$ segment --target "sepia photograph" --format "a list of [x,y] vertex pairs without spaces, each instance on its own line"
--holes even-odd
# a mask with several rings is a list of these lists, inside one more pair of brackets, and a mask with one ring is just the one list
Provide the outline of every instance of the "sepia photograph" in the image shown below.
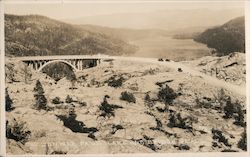
[[230,152],[247,153],[247,145],[246,57],[245,38],[245,1],[239,1],[91,1],[63,1],[59,2],[25,1],[6,1],[3,5],[4,11],[4,50],[4,75],[4,86],[1,90],[5,96],[4,118],[1,122],[5,129],[5,137],[1,136],[7,155],[63,155],[96,154],[144,154],[181,153],[205,153]]

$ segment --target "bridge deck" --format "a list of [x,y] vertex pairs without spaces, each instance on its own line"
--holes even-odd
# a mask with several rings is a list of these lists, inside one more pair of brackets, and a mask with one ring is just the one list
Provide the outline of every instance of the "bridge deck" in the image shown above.
[[56,56],[33,56],[17,57],[12,58],[14,59],[24,61],[29,61],[33,60],[31,61],[40,60],[57,60],[74,59],[100,59],[111,58],[110,56],[104,55],[60,55]]

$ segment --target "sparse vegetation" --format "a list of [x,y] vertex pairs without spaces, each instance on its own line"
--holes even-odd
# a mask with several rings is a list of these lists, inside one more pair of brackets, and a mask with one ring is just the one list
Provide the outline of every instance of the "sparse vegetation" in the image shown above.
[[217,95],[214,95],[215,100],[221,104],[221,106],[223,106],[229,98],[229,97],[226,93],[224,89],[220,89]]
[[33,91],[34,91],[34,96],[36,100],[36,103],[34,105],[35,109],[39,110],[43,109],[44,110],[48,110],[47,101],[46,97],[44,95],[44,90],[40,81],[38,80],[37,79],[36,85]]
[[55,104],[59,104],[63,103],[60,99],[59,97],[54,97],[56,98],[52,99],[52,103]]
[[72,131],[74,132],[85,133],[95,132],[98,131],[95,127],[87,128],[83,122],[76,120],[77,115],[76,114],[74,109],[72,108],[70,109],[69,110],[69,111],[67,115],[56,115],[58,119],[59,118],[62,122],[63,121],[64,126],[68,128]]
[[196,97],[195,101],[197,105],[197,107],[202,108],[204,108],[209,109],[214,107],[213,103],[214,105],[214,103],[212,99],[210,98],[204,97],[200,99],[201,98]]
[[238,148],[243,149],[241,150],[247,151],[247,138],[246,129],[243,130],[245,131],[241,134],[241,138],[239,142],[238,143]]
[[146,93],[145,98],[144,96],[144,101],[148,108],[149,106],[149,108],[153,107],[154,103],[155,102],[151,100],[149,93]]
[[95,135],[94,136],[94,132],[90,132],[88,135],[88,137],[96,141],[97,139]]
[[160,70],[158,68],[154,69],[150,68],[150,69],[145,70],[142,75],[142,76],[149,75],[154,75]]
[[227,98],[229,99],[226,101],[226,107],[225,105],[224,110],[225,116],[223,117],[228,118],[232,118],[235,112],[235,105],[231,102],[231,98]]
[[30,136],[31,133],[26,126],[26,122],[21,122],[23,121],[18,122],[16,119],[12,119],[14,120],[10,122],[8,121],[6,121],[6,138],[8,139],[12,139],[18,142],[22,142],[20,143],[25,144],[28,140]]
[[5,110],[8,112],[13,110],[14,109],[13,104],[13,102],[9,95],[7,88],[5,90]]
[[131,103],[136,103],[136,99],[133,94],[134,93],[132,93],[125,91],[121,93],[121,95],[120,99],[126,101],[130,103],[133,102]]
[[175,132],[174,134],[167,131],[163,129],[163,125],[160,119],[158,118],[156,118],[156,117],[153,113],[149,112],[147,114],[154,117],[156,122],[156,127],[150,127],[150,129],[155,131],[156,130],[161,132],[165,134],[166,136],[171,137],[172,136],[176,138],[177,136],[177,135]]
[[115,88],[120,87],[121,87],[123,83],[125,80],[126,79],[122,76],[118,75],[115,75],[111,77],[105,82],[109,84],[107,85]]
[[183,72],[182,68],[178,68],[178,72]]
[[224,114],[223,118],[228,119],[232,118],[233,119],[235,120],[234,124],[237,125],[244,127],[246,124],[245,119],[245,115],[246,111],[243,108],[241,104],[238,100],[232,101],[232,98],[226,94],[224,90],[222,89],[221,89],[218,94],[213,97],[215,98],[209,98],[205,97],[201,98],[196,98],[195,100],[198,107],[206,108],[207,109],[212,109],[216,110],[220,113],[224,113]]
[[155,118],[157,126],[155,127],[160,128],[162,127],[162,122],[157,118]]
[[172,104],[174,99],[177,98],[178,94],[174,92],[175,91],[166,84],[165,87],[161,87],[159,93],[158,91],[158,96],[159,100],[166,104]]
[[67,96],[65,102],[67,103],[71,103],[74,102],[72,98],[68,95]]
[[235,120],[234,124],[244,127],[246,126],[245,117],[245,112],[247,112],[243,110],[241,105],[239,105],[241,104],[237,105],[236,110]]
[[189,146],[186,144],[181,144],[179,145],[174,145],[174,147],[176,147],[180,150],[190,150],[190,146]]
[[87,106],[87,103],[82,101],[77,102],[79,103],[80,107]]
[[234,118],[235,120],[234,124],[244,127],[246,125],[245,122],[245,118],[244,114],[245,114],[240,103],[238,102],[240,101],[236,101],[235,103],[232,102],[230,97],[229,97],[226,103],[226,107],[225,105],[224,110],[225,115],[224,118]]
[[110,118],[111,116],[115,116],[114,111],[115,109],[122,108],[122,107],[117,105],[111,104],[108,103],[107,98],[109,98],[109,96],[105,95],[107,96],[105,96],[103,101],[99,107],[99,108],[101,111],[100,117],[101,116]]
[[184,129],[192,129],[193,119],[190,117],[188,117],[182,118],[180,113],[171,113],[170,116],[168,126],[171,127],[176,127]]
[[[225,138],[225,137],[222,132],[223,131],[217,130],[213,128],[212,131],[213,137],[212,138],[217,142],[222,143],[226,146],[231,147],[231,143],[230,145],[227,138]],[[215,145],[218,146],[218,144]],[[213,145],[215,146],[214,143]]]
[[145,135],[144,134],[142,139],[135,139],[137,140],[133,139],[131,140],[137,142],[140,144],[146,147],[152,149],[150,150],[156,151],[158,149],[155,145],[153,140],[155,139],[150,137],[149,137]]
[[118,130],[124,129],[122,125],[112,125],[112,129],[111,134],[116,134],[114,133]]

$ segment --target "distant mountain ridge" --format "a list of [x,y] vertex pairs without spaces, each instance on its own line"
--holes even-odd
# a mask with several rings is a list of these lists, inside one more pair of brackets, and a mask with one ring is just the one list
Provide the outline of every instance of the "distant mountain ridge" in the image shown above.
[[224,9],[203,8],[195,9],[182,9],[170,8],[168,9],[151,11],[149,12],[141,12],[133,13],[129,12],[125,13],[117,13],[100,15],[86,16],[83,15],[83,17],[72,19],[64,19],[63,21],[69,22],[69,23],[81,25],[85,24],[102,26],[115,28],[140,29],[159,29],[172,31],[173,30],[179,30],[184,28],[201,27],[209,27],[223,24],[225,22],[235,17],[238,17],[244,15],[244,10],[240,8],[238,9],[228,9],[230,8]]
[[90,31],[75,25],[68,24],[55,20],[49,18],[44,16],[36,15],[19,16],[6,14],[5,17],[5,48],[7,56],[25,56],[48,55],[70,55],[99,54],[118,55],[134,53],[136,51],[136,47],[118,38],[113,37],[103,33]]
[[138,40],[144,38],[152,37],[157,36],[170,36],[171,34],[171,32],[165,30],[157,29],[135,29],[121,28],[117,28],[107,27],[95,25],[79,25],[79,27],[92,32],[101,32],[109,36],[111,36],[115,38],[120,38],[124,40],[129,42],[130,41]]
[[242,16],[231,20],[224,24],[215,28],[209,29],[208,29],[199,35],[194,38],[195,41],[207,44],[208,47],[216,49],[218,55],[226,55],[233,52],[245,52],[245,20],[244,16]]

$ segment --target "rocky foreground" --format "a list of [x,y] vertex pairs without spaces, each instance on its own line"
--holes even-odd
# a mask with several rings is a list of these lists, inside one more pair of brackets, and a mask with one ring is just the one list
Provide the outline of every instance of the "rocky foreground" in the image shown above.
[[[141,62],[116,60],[106,60],[96,67],[85,70],[76,74],[78,80],[72,81],[63,78],[57,82],[45,75],[29,69],[23,74],[24,64],[12,61],[6,63],[6,86],[12,107],[7,113],[7,154],[74,154],[97,153],[158,153],[181,152],[186,151],[191,152],[246,151],[246,138],[245,133],[246,96],[212,85],[201,77],[165,66],[158,64],[150,64]],[[47,101],[45,108],[37,108],[37,92],[36,88],[38,79],[45,93],[41,92]],[[198,69],[196,62],[192,61],[184,64]],[[242,76],[239,80],[245,80],[244,71]],[[240,64],[234,64],[230,67]],[[244,86],[243,82],[239,83]]]
[[201,58],[196,60],[184,62],[186,64],[201,72],[206,74],[217,78],[221,80],[242,86],[245,86],[246,81],[245,77],[246,73],[246,69],[245,54],[241,53],[230,53],[232,54],[226,56],[220,57],[214,57],[210,56]]

